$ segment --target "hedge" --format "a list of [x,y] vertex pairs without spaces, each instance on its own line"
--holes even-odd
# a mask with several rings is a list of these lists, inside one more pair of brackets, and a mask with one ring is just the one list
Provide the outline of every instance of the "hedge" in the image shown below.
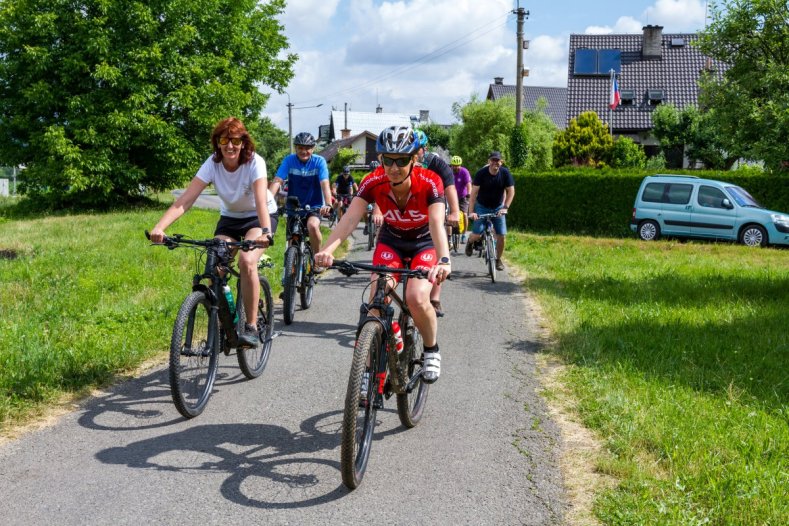
[[[516,187],[516,195],[508,214],[508,227],[540,232],[610,236],[630,236],[629,222],[635,198],[643,177],[656,174],[654,171],[627,169],[580,169],[560,170],[535,174],[513,169]],[[725,181],[743,187],[766,208],[789,213],[789,177],[742,171],[689,171],[671,170],[660,173],[682,174]]]

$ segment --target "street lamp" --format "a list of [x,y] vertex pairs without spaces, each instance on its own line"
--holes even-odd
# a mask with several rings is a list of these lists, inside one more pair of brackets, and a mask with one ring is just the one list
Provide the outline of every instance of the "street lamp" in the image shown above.
[[288,99],[287,108],[288,106],[288,122],[289,128],[288,132],[290,145],[290,153],[293,153],[293,145],[292,122],[292,110],[297,109],[304,109],[322,107],[323,103],[311,106],[306,106],[296,107],[290,100],[289,94],[286,92]]

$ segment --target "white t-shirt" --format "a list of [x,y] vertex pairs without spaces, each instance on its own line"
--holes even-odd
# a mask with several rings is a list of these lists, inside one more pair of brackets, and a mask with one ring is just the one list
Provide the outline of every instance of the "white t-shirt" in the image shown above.
[[[222,162],[214,162],[212,157],[208,158],[197,172],[196,177],[207,184],[213,184],[221,201],[220,214],[224,216],[235,218],[256,217],[257,213],[252,184],[259,179],[267,180],[267,171],[264,159],[256,153],[250,161],[240,166],[233,172],[226,171]],[[267,202],[270,214],[276,212],[276,204],[272,194],[268,191]]]

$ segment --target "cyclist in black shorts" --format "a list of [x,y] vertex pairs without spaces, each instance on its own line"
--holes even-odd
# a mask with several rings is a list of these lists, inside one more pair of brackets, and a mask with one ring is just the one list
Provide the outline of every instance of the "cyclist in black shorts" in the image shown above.
[[358,189],[349,167],[345,166],[341,174],[339,174],[335,180],[332,190],[332,195],[334,199],[333,206],[337,214],[337,219],[341,220],[343,212],[343,204],[347,207],[350,203],[352,197]]

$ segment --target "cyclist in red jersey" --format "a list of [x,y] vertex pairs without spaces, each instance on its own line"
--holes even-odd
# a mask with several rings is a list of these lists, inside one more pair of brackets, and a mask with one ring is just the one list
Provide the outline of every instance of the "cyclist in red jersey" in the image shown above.
[[333,252],[351,233],[366,214],[368,204],[376,203],[384,216],[384,223],[379,235],[372,264],[403,268],[405,258],[411,258],[410,267],[428,270],[428,280],[415,279],[409,281],[405,297],[414,321],[422,336],[424,345],[424,365],[423,380],[427,383],[435,382],[440,374],[440,355],[437,340],[437,319],[435,310],[430,302],[430,294],[433,284],[443,282],[451,272],[448,243],[444,228],[445,212],[443,185],[439,176],[418,164],[416,154],[420,147],[418,137],[409,126],[392,126],[382,131],[377,140],[377,151],[383,164],[363,179],[348,209],[315,258],[316,265],[328,266],[333,263]]

